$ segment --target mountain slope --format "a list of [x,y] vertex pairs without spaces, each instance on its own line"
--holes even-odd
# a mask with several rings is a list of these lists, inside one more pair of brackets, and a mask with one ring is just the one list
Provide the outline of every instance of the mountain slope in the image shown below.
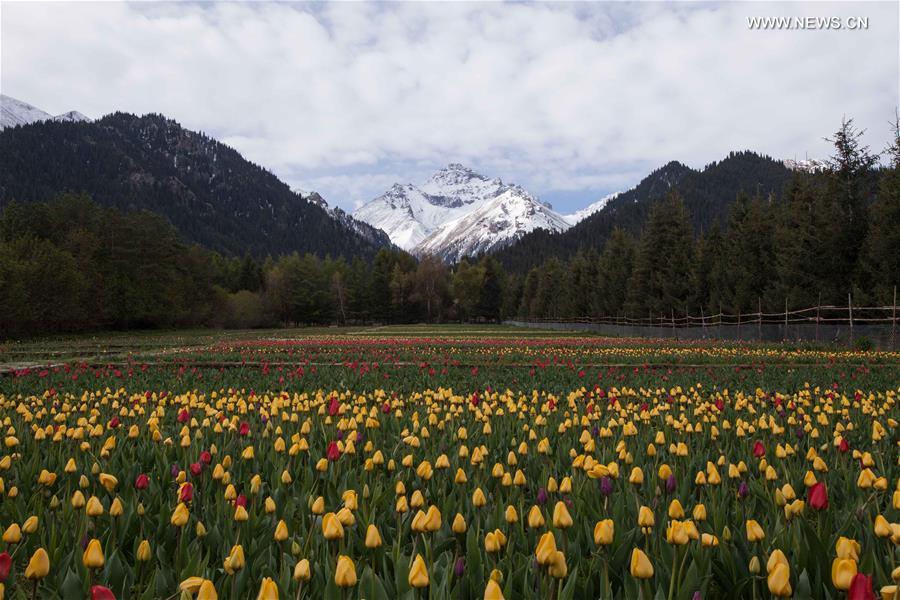
[[581,249],[600,249],[616,227],[635,234],[639,233],[645,224],[652,205],[673,190],[681,195],[689,212],[694,232],[699,233],[716,223],[724,223],[731,206],[740,192],[750,195],[773,196],[777,201],[793,173],[780,162],[751,152],[737,152],[700,170],[694,170],[680,163],[673,161],[654,171],[633,188],[619,194],[608,202],[605,207],[564,232],[553,234],[543,231],[536,231],[524,236],[517,242],[499,251],[496,256],[508,269],[519,271],[525,271],[551,257],[564,258],[571,257]]
[[416,253],[437,255],[447,262],[455,262],[466,256],[474,256],[502,248],[525,234],[538,229],[561,231],[568,228],[569,224],[564,218],[533,198],[510,189],[466,214],[442,225],[416,247]]
[[504,183],[498,178],[489,178],[453,162],[434,174],[422,185],[396,184],[384,194],[366,204],[353,213],[354,217],[385,231],[396,245],[417,254],[436,254],[451,262],[466,254],[491,251],[504,245],[526,233],[540,227],[549,227],[555,232],[569,227],[569,222],[538,201],[520,186]]
[[48,120],[59,121],[91,121],[88,117],[77,111],[71,111],[55,116],[29,104],[6,95],[0,95],[0,130],[7,128]]
[[126,210],[148,210],[166,217],[185,239],[230,255],[252,254],[259,257],[300,251],[319,255],[372,256],[379,248],[391,245],[386,235],[370,229],[364,236],[323,208],[298,195],[268,171],[244,159],[237,151],[200,133],[184,129],[176,122],[154,114],[139,117],[117,112],[94,122],[41,122],[0,131],[0,209],[12,199],[24,203],[49,200],[63,191],[87,192],[100,204]]

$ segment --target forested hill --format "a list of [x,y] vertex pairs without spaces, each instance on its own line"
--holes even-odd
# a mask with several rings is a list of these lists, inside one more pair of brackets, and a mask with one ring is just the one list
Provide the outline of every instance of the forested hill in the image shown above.
[[145,209],[167,218],[186,241],[194,242],[227,255],[281,255],[295,251],[320,255],[370,257],[390,243],[385,233],[358,222],[336,218],[325,209],[302,198],[270,172],[244,159],[237,151],[201,133],[190,131],[159,114],[139,116],[116,112],[94,122],[43,122],[2,130],[0,140],[0,211],[13,200],[20,203],[46,202],[64,192],[85,192],[102,205],[128,211]]
[[639,234],[646,223],[653,205],[673,190],[679,193],[689,214],[695,235],[707,231],[714,224],[724,225],[731,208],[739,195],[781,198],[785,187],[794,173],[779,162],[752,152],[733,152],[721,161],[713,163],[698,171],[673,161],[654,171],[633,188],[612,199],[604,208],[565,232],[554,234],[541,230],[525,235],[516,243],[498,252],[495,256],[508,270],[524,272],[552,257],[563,259],[574,256],[580,249],[595,249],[600,251],[615,229],[619,228],[635,235]]

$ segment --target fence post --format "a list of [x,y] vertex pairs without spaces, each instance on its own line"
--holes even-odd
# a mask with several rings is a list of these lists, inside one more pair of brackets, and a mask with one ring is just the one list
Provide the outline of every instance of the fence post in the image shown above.
[[762,322],[761,299],[762,298],[758,297],[758,340],[762,342],[761,326]]
[[821,297],[821,293],[819,291],[817,304],[816,309],[816,321],[815,338],[817,344],[819,341],[819,331],[820,319]]
[[718,330],[718,339],[722,340],[722,307],[721,303],[719,303],[719,307],[718,324],[717,326]]
[[895,350],[896,319],[897,301],[897,286],[895,285],[893,289],[892,317],[891,344],[891,351]]
[[786,296],[785,301],[785,313],[784,330],[783,341],[788,340],[788,300]]
[[742,341],[742,332],[741,328],[742,322],[742,313],[741,308],[739,308],[738,313],[738,320],[737,324],[738,326],[737,333],[737,337],[739,341]]
[[671,309],[672,329],[673,339],[677,339],[677,333],[675,328],[674,309],[674,308]]
[[851,347],[854,341],[853,328],[853,319],[852,302],[852,298],[851,293],[848,293],[848,303],[849,319],[850,341]]
[[703,332],[703,337],[706,338],[707,336],[706,326],[704,313],[703,308],[701,303],[700,309],[701,313],[701,320]]

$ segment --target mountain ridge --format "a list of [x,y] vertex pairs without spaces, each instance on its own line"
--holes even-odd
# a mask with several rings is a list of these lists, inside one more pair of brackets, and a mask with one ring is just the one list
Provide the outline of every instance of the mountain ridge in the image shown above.
[[6,167],[0,171],[0,207],[13,200],[24,203],[45,201],[65,192],[86,192],[99,204],[127,211],[146,210],[162,215],[172,223],[184,238],[230,256],[254,255],[258,257],[307,251],[321,256],[372,257],[380,248],[392,246],[385,234],[362,224],[353,227],[345,213],[330,212],[293,191],[268,170],[245,159],[236,150],[202,133],[185,129],[175,121],[157,113],[140,116],[118,112],[91,122],[62,122],[45,120],[0,131],[0,162]]

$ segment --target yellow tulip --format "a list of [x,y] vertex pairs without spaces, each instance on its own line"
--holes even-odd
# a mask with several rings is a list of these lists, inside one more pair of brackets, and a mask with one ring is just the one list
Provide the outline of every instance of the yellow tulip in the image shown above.
[[246,565],[245,557],[242,545],[238,544],[233,546],[229,554],[224,561],[224,569],[230,576],[242,569]]
[[218,596],[214,585],[212,581],[204,579],[197,591],[197,595],[196,600],[217,600]]
[[178,504],[170,519],[171,525],[178,527],[182,527],[189,521],[189,512],[187,507],[183,502]]
[[279,593],[277,585],[271,578],[267,577],[262,580],[259,592],[256,600],[278,600],[279,596]]
[[453,521],[452,525],[452,529],[454,533],[459,534],[465,533],[467,526],[466,522],[464,518],[461,514],[457,513]]
[[249,519],[249,515],[247,509],[242,505],[237,505],[235,509],[234,518],[235,522],[244,522]]
[[855,560],[843,558],[836,558],[833,562],[831,571],[832,581],[836,589],[844,591],[849,590],[852,579],[857,573],[857,564]]
[[766,568],[768,573],[771,573],[777,564],[782,564],[789,565],[786,557],[780,549],[777,549],[772,552],[767,562]]
[[639,512],[638,521],[638,525],[643,528],[649,527],[653,527],[655,523],[655,517],[653,511],[649,507],[645,506],[641,506]]
[[553,516],[553,523],[554,527],[563,529],[571,527],[573,525],[573,521],[564,502],[559,500],[554,507]]
[[21,530],[19,524],[13,523],[5,530],[2,536],[3,541],[8,544],[15,544],[21,541],[22,537]]
[[369,524],[366,531],[365,546],[370,549],[381,547],[383,542],[377,527],[373,524]]
[[500,585],[493,579],[489,579],[485,589],[484,596],[484,600],[505,600]]
[[771,594],[777,597],[783,597],[787,598],[792,596],[792,588],[790,582],[790,567],[785,563],[778,562],[767,575],[767,580],[768,588]]
[[340,555],[338,558],[335,574],[335,582],[338,587],[351,587],[357,584],[357,579],[356,568],[352,559],[344,555]]
[[31,557],[25,571],[25,579],[36,580],[46,577],[49,572],[50,564],[48,555],[45,549],[41,547],[36,550]]
[[765,534],[763,530],[756,520],[746,520],[746,528],[747,538],[749,542],[757,542],[765,538]]
[[880,514],[876,516],[874,523],[874,531],[875,535],[879,537],[886,538],[891,537],[892,533],[891,527],[889,523],[883,515]]
[[528,522],[529,528],[535,529],[543,527],[545,525],[545,521],[542,513],[540,509],[537,505],[533,505],[528,514]]
[[86,506],[86,512],[88,516],[93,517],[99,516],[103,514],[104,509],[99,499],[92,495],[88,500]]
[[102,568],[105,562],[104,556],[101,544],[98,539],[91,539],[86,548],[83,554],[83,563],[86,568],[91,569],[97,569]]
[[112,492],[118,484],[118,480],[115,476],[105,473],[99,473],[99,480],[101,484],[108,492]]
[[559,579],[565,578],[567,574],[567,565],[564,553],[558,550],[553,552],[551,556],[548,572],[550,576]]
[[557,549],[553,533],[548,531],[543,534],[539,540],[536,550],[536,557],[537,561],[541,566],[545,566],[549,565],[553,554]]
[[286,540],[288,537],[288,529],[286,524],[284,520],[280,520],[277,525],[273,536],[274,540],[280,542]]
[[632,554],[630,564],[630,572],[633,577],[640,579],[649,579],[653,577],[654,571],[652,564],[646,554],[638,548],[634,548]]
[[181,582],[179,585],[179,589],[184,592],[187,592],[191,594],[197,593],[205,580],[204,578],[193,576],[194,577],[189,577]]
[[294,568],[293,577],[295,581],[302,582],[309,581],[311,577],[311,571],[309,559],[300,559]]
[[836,543],[836,553],[838,558],[851,559],[855,561],[859,561],[859,553],[861,550],[861,546],[857,541],[841,536]]
[[472,502],[475,507],[482,507],[488,502],[483,492],[479,486],[473,493]]
[[421,555],[422,554],[417,554],[409,570],[408,581],[409,585],[415,588],[421,588],[429,586],[429,576],[425,562]]
[[501,546],[494,532],[490,532],[486,534],[484,542],[486,552],[490,553],[499,552]]
[[596,545],[609,545],[613,542],[614,536],[614,523],[612,519],[606,519],[597,522],[594,529],[594,540]]
[[151,548],[148,540],[141,540],[136,553],[136,557],[138,561],[142,562],[146,562],[150,560],[152,555]]

